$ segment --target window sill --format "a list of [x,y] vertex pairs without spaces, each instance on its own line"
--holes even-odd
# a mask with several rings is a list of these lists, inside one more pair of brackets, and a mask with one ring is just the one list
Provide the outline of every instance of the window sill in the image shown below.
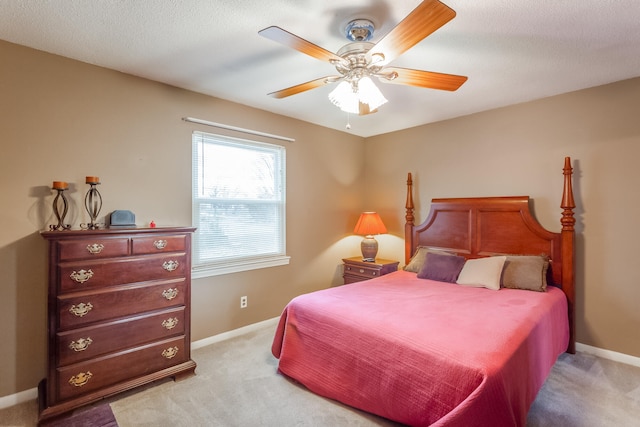
[[280,256],[276,257],[264,258],[249,260],[232,261],[219,264],[212,264],[192,267],[192,279],[204,278],[207,277],[233,273],[284,265],[288,265],[290,262],[290,256]]

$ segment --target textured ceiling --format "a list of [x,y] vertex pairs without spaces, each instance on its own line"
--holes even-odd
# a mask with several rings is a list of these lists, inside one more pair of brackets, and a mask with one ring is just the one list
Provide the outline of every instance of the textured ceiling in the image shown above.
[[[272,99],[267,93],[336,73],[331,65],[259,36],[258,31],[274,24],[334,53],[347,42],[342,33],[347,22],[356,18],[369,18],[376,24],[375,42],[388,32],[419,4],[419,0],[174,0],[48,0],[1,0],[0,5],[0,39],[247,105],[362,136],[370,136],[630,78],[640,76],[640,0],[443,0],[458,13],[455,18],[394,61],[389,65],[469,76],[468,80],[456,93],[399,85],[377,84],[390,102],[373,115],[350,117],[351,129],[346,129],[347,115],[331,104],[326,97],[334,85],[329,85],[282,99]],[[200,118],[216,121],[214,116]]]

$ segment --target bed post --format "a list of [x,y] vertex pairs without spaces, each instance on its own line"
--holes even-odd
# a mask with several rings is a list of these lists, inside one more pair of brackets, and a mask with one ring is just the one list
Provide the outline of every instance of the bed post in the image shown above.
[[413,253],[413,241],[414,235],[413,231],[414,223],[414,205],[412,193],[412,177],[411,173],[408,173],[407,184],[406,208],[405,223],[405,265],[409,263],[410,260]]
[[575,326],[574,322],[575,308],[575,252],[574,245],[575,235],[574,226],[575,222],[574,213],[575,204],[573,195],[572,184],[572,178],[573,170],[570,157],[565,157],[563,172],[564,176],[564,186],[561,207],[563,209],[561,221],[562,227],[561,235],[562,267],[562,288],[568,299],[568,310],[570,334],[569,346],[567,352],[575,354]]

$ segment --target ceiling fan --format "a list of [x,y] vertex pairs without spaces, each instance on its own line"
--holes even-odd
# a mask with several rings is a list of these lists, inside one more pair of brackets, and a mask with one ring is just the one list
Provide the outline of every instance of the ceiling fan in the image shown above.
[[344,32],[351,42],[345,45],[335,54],[327,50],[276,26],[272,26],[259,31],[260,35],[323,61],[327,61],[334,65],[339,74],[316,79],[268,94],[275,98],[283,98],[332,83],[341,82],[329,96],[331,101],[345,111],[362,115],[375,112],[379,106],[386,102],[383,95],[372,82],[371,77],[375,77],[384,82],[451,91],[455,91],[466,81],[468,77],[449,74],[387,66],[392,61],[455,17],[456,12],[438,0],[424,0],[393,29],[375,44],[368,41],[373,37],[374,25],[369,19],[357,19],[349,22]]

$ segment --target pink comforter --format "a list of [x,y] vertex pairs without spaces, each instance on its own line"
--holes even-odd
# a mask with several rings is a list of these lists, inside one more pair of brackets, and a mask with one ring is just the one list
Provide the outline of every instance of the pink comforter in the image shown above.
[[550,287],[546,293],[510,289],[492,290],[467,287],[417,278],[415,273],[399,271],[376,279],[319,291],[297,297],[288,304],[281,317],[271,351],[279,359],[279,370],[318,394],[401,423],[418,426],[524,426],[529,408],[558,356],[566,350],[569,336],[566,298],[560,290]]

